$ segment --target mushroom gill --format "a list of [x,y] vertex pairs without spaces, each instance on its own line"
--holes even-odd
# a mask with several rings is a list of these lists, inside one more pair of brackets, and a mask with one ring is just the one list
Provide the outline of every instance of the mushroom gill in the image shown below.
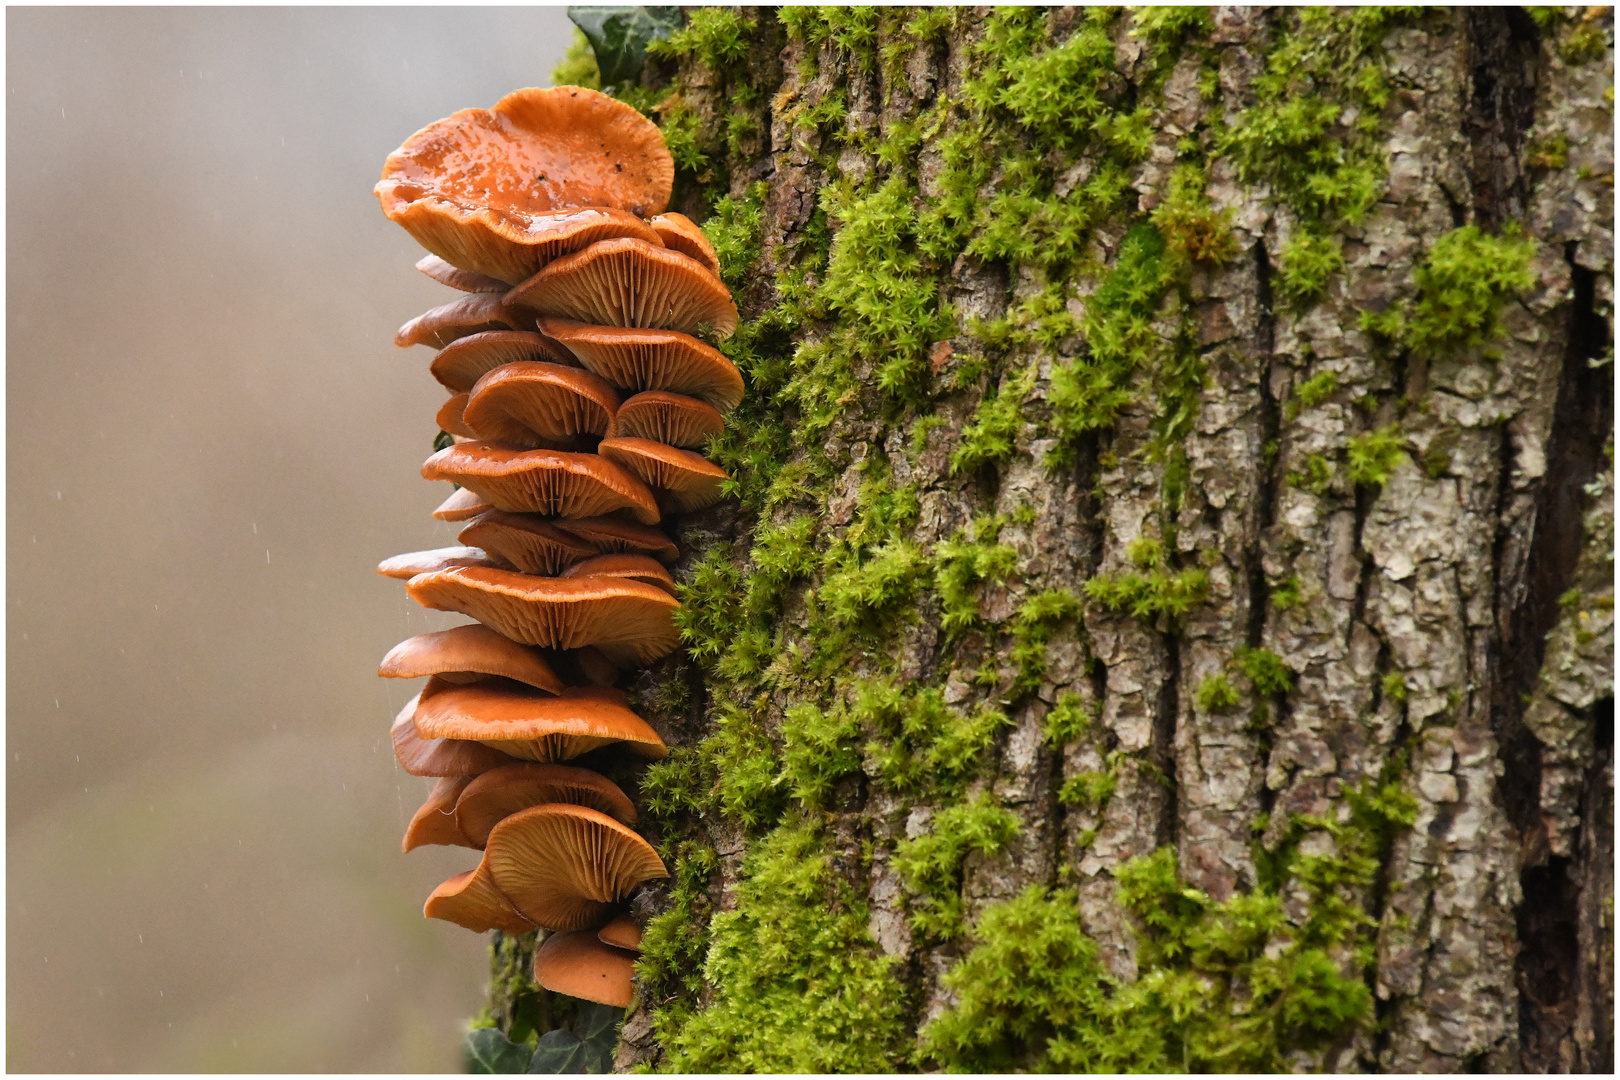
[[727,288],[692,257],[642,240],[625,238],[602,241],[555,261],[505,294],[505,304],[545,316],[572,319],[603,326],[672,329],[690,334],[706,327],[721,338],[729,337],[737,326],[738,312]]
[[524,917],[547,929],[563,931],[592,929],[605,923],[612,906],[622,901],[645,881],[669,876],[666,867],[651,846],[633,831],[597,810],[554,802],[520,811],[497,824],[489,835],[484,862],[496,887]]

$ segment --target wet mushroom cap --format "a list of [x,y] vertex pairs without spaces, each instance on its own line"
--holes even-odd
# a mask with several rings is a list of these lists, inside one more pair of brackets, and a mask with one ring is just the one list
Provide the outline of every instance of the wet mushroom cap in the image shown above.
[[563,931],[593,929],[606,921],[612,906],[625,899],[644,882],[669,875],[654,849],[635,832],[596,810],[567,804],[555,803],[532,807],[507,817],[491,831],[483,860],[496,887],[524,917],[548,929]]
[[470,395],[466,393],[458,393],[449,398],[438,411],[435,417],[435,421],[439,429],[450,434],[473,439],[481,437],[465,421],[464,414]]
[[657,561],[649,556],[637,554],[604,554],[587,559],[565,569],[558,577],[565,578],[597,576],[622,578],[638,581],[661,588],[672,596],[676,594],[675,583],[667,570]]
[[705,326],[722,338],[729,337],[737,326],[738,312],[727,288],[697,261],[678,252],[639,240],[626,238],[602,241],[551,263],[506,294],[505,303],[549,317],[558,317],[603,326],[671,329],[689,334]]
[[474,779],[470,776],[440,777],[427,799],[414,815],[406,830],[402,844],[402,851],[407,853],[417,847],[431,845],[478,846],[469,845],[458,824],[455,805],[463,791]]
[[598,931],[597,937],[603,943],[616,948],[639,953],[641,946],[642,930],[628,913],[621,913]]
[[516,641],[545,648],[574,649],[593,644],[616,663],[632,663],[641,667],[673,651],[679,641],[672,614],[681,605],[664,590],[633,580],[600,577],[548,578],[489,568],[468,567],[420,575],[406,584],[408,594],[425,607],[463,613]]
[[538,516],[490,510],[465,525],[457,537],[464,543],[474,545],[526,573],[553,577],[570,565],[593,556],[597,549],[579,537]]
[[411,775],[436,777],[474,775],[515,762],[515,758],[477,742],[445,739],[425,740],[417,734],[414,724],[414,715],[420,704],[420,694],[408,701],[392,724],[390,734],[397,761]]
[[613,436],[640,438],[677,447],[693,448],[702,447],[708,438],[724,430],[724,421],[717,409],[697,399],[664,391],[645,391],[629,398],[621,404],[615,418]]
[[672,330],[594,326],[567,319],[548,318],[537,320],[538,333],[569,351],[580,364],[623,391],[663,390],[699,398],[725,413],[736,407],[742,399],[744,388],[741,373],[731,361],[713,347],[685,333]]
[[503,567],[507,565],[500,560],[492,558],[484,551],[476,547],[455,546],[397,555],[383,561],[377,565],[377,573],[382,576],[405,580],[423,573],[464,566],[488,566]]
[[596,809],[626,824],[633,824],[636,818],[634,806],[620,788],[607,778],[587,769],[555,764],[523,763],[491,770],[465,784],[453,808],[453,817],[460,839],[454,841],[482,849],[495,825],[517,811],[545,803],[567,803]]
[[463,292],[490,293],[504,293],[510,288],[509,284],[500,280],[457,267],[436,255],[429,254],[418,261],[414,266],[418,271],[438,282]]
[[475,293],[432,309],[403,324],[396,333],[395,344],[403,348],[424,344],[437,348],[444,348],[460,338],[483,332],[531,329],[534,323],[532,315],[507,307],[499,295]]
[[555,522],[556,527],[572,534],[604,553],[638,553],[649,554],[667,564],[675,561],[679,556],[678,548],[667,536],[657,529],[611,518],[599,517],[561,520]]
[[620,465],[663,496],[661,501],[677,512],[691,512],[711,505],[721,499],[723,483],[729,478],[724,470],[697,454],[646,439],[630,438],[603,439],[598,448],[599,455]]
[[556,363],[571,366],[578,365],[571,351],[559,345],[553,346],[541,335],[532,331],[498,330],[481,332],[457,339],[439,351],[430,365],[430,372],[439,383],[454,393],[468,393],[482,376],[498,367],[515,362],[534,361]]
[[553,933],[537,948],[534,960],[534,979],[539,985],[552,992],[620,1008],[628,1008],[633,996],[634,956],[604,943],[588,930]]
[[518,759],[548,763],[568,760],[607,745],[620,742],[642,757],[663,758],[668,749],[649,725],[626,707],[621,692],[601,687],[572,687],[555,696],[512,684],[496,685],[489,681],[460,685],[431,680],[422,692],[412,720],[421,739],[447,738],[476,741]]
[[492,509],[492,505],[475,492],[463,487],[456,490],[433,511],[432,516],[439,520],[450,522],[466,520]]
[[666,247],[687,255],[701,264],[716,277],[720,278],[720,266],[716,252],[701,229],[687,217],[676,212],[670,212],[652,217],[648,223]]
[[424,907],[424,916],[449,921],[480,934],[496,928],[512,934],[520,934],[535,929],[535,924],[518,913],[507,898],[496,888],[483,862],[477,868],[452,877],[433,890]]
[[444,448],[427,459],[421,471],[424,478],[448,480],[479,494],[494,508],[513,513],[529,512],[566,517],[593,517],[625,510],[644,524],[655,524],[661,517],[651,490],[630,472],[598,455],[548,450],[518,451],[480,441],[463,443]]
[[493,369],[480,378],[468,396],[462,419],[469,435],[509,447],[528,449],[568,441],[581,434],[601,437],[610,433],[619,403],[618,394],[604,380],[578,367],[521,360]]
[[379,667],[379,676],[390,678],[413,678],[433,675],[448,683],[470,683],[492,676],[514,680],[554,694],[560,694],[566,686],[536,649],[509,639],[482,624],[471,624],[412,637],[397,644],[385,655]]

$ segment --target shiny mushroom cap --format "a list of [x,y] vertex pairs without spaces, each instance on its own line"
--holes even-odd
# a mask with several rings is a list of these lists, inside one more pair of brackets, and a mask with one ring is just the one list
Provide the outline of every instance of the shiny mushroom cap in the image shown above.
[[515,763],[513,757],[479,743],[462,740],[424,739],[417,734],[413,720],[421,694],[408,701],[391,726],[391,738],[398,763],[411,775],[437,777],[475,775],[503,765]]
[[466,520],[492,509],[492,505],[475,492],[463,487],[457,489],[433,511],[432,516],[439,520],[450,522]]
[[405,580],[427,572],[466,566],[490,566],[503,567],[507,565],[500,560],[491,558],[487,553],[477,547],[455,546],[398,555],[382,561],[377,567],[377,573],[382,576]]
[[632,1003],[635,956],[602,942],[589,930],[553,933],[537,948],[534,960],[534,977],[537,984],[552,992],[620,1008],[626,1008]]
[[509,284],[500,280],[457,267],[436,255],[430,254],[419,260],[414,266],[418,271],[440,283],[463,292],[488,293],[504,293],[510,288]]
[[598,931],[597,937],[603,943],[616,948],[638,953],[641,947],[642,931],[628,912],[618,915]]
[[402,844],[402,851],[407,853],[419,846],[437,845],[477,846],[469,844],[458,826],[456,815],[456,804],[462,792],[474,779],[470,776],[441,777],[424,803],[415,814],[408,826]]
[[421,575],[406,583],[408,595],[427,608],[463,612],[513,640],[546,648],[573,649],[594,644],[614,662],[644,666],[674,650],[679,641],[672,614],[681,604],[660,588],[637,581],[605,577],[547,578],[488,568],[468,567]]
[[535,649],[511,640],[481,624],[469,624],[409,638],[393,647],[384,657],[379,667],[379,676],[389,678],[413,678],[435,675],[445,682],[459,684],[479,681],[488,676],[511,679],[553,694],[561,694],[565,688],[564,683]]
[[412,722],[422,739],[450,738],[475,741],[518,759],[548,763],[565,761],[613,743],[622,743],[642,757],[663,758],[668,749],[649,725],[626,707],[621,692],[600,687],[572,687],[554,696],[513,684],[497,685],[490,681],[458,685],[431,679],[421,694]]
[[646,525],[656,523],[661,517],[651,491],[633,475],[599,455],[546,450],[518,451],[480,441],[463,443],[444,448],[427,459],[420,471],[424,478],[448,480],[477,493],[493,507],[509,512],[528,512],[565,517],[593,517],[624,510]]
[[535,515],[509,513],[491,509],[468,523],[457,536],[463,543],[475,545],[523,572],[543,576],[554,576],[570,565],[593,556],[597,549],[580,538]]
[[465,421],[464,414],[470,395],[466,393],[458,393],[450,397],[438,411],[434,421],[443,432],[476,440],[479,436]]
[[720,278],[720,265],[716,252],[701,229],[684,215],[674,212],[654,216],[648,223],[666,247],[689,256],[701,264],[716,277]]
[[494,884],[482,861],[476,869],[456,875],[435,888],[424,906],[425,917],[446,920],[480,934],[496,928],[512,934],[521,934],[535,929],[535,924],[518,913],[511,903]]
[[551,263],[506,294],[505,303],[551,317],[559,317],[605,326],[671,329],[691,333],[705,326],[722,338],[729,337],[737,325],[738,311],[726,287],[693,258],[641,240],[627,238],[602,241]]
[[561,520],[555,522],[557,527],[578,537],[602,553],[637,553],[648,554],[667,564],[672,563],[679,557],[678,549],[672,540],[657,529],[611,518],[599,517]]
[[564,579],[595,576],[621,578],[638,581],[663,589],[673,597],[676,593],[675,583],[668,571],[652,557],[638,554],[605,554],[584,560],[565,569],[559,576]]
[[532,316],[507,306],[499,295],[475,293],[432,309],[403,324],[396,333],[395,344],[403,348],[423,344],[442,349],[460,338],[483,332],[506,330],[528,330],[535,324]]
[[476,848],[483,848],[493,827],[513,813],[531,806],[558,802],[590,807],[626,824],[633,824],[636,818],[634,806],[620,788],[607,778],[587,769],[555,764],[525,763],[494,769],[468,781],[451,810],[459,839],[440,843],[464,843]]
[[635,832],[596,810],[560,803],[532,807],[509,816],[490,832],[484,862],[497,888],[525,918],[549,929],[564,931],[589,929],[603,924],[613,906],[626,898],[645,881],[669,876],[665,866],[652,847]]
[[729,478],[725,471],[697,454],[645,439],[633,438],[603,439],[598,448],[599,455],[619,465],[658,492],[660,504],[676,512],[688,512],[709,506],[721,499],[723,483]]
[[717,409],[697,399],[664,391],[647,391],[634,395],[622,403],[615,417],[613,436],[640,438],[677,447],[692,448],[702,447],[708,438],[724,430],[724,421]]
[[629,391],[663,390],[699,398],[725,413],[740,403],[745,389],[741,373],[731,361],[713,347],[689,335],[672,330],[594,326],[566,319],[546,318],[536,322],[541,335],[567,349],[585,367],[619,389]]
[[542,362],[522,361],[504,365],[482,375],[469,394],[462,418],[471,436],[513,448],[528,449],[569,443],[578,435],[602,437],[610,432],[619,403],[618,394],[605,381],[581,368]]
[[482,332],[457,339],[439,351],[430,366],[430,372],[439,383],[454,393],[468,393],[482,376],[500,366],[514,362],[533,361],[556,363],[572,366],[578,364],[569,349],[549,343],[542,335],[532,331],[495,330]]

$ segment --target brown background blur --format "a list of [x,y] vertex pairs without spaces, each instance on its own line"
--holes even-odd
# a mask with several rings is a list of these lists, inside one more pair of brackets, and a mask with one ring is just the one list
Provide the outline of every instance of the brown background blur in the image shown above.
[[398,770],[386,731],[415,686],[375,678],[375,663],[400,638],[466,620],[422,611],[372,569],[386,555],[455,542],[428,513],[451,489],[419,479],[444,394],[426,373],[431,352],[391,345],[400,322],[455,295],[410,268],[421,252],[370,195],[386,154],[421,125],[524,85],[545,85],[572,34],[562,9],[8,9],[7,14],[7,1066],[12,1071],[457,1070],[462,1021],[482,1005],[485,939],[419,914],[432,886],[477,861],[465,848],[398,852],[401,831],[431,783]]

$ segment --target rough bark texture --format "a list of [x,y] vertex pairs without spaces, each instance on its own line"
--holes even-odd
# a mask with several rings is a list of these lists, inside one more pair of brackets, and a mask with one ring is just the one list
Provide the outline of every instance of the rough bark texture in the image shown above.
[[[1061,8],[1026,18],[1017,50],[996,52],[1010,32],[985,8],[930,22],[907,10],[780,21],[768,10],[702,12],[649,69],[641,89],[682,156],[681,209],[708,223],[747,321],[730,350],[749,375],[751,398],[721,459],[741,483],[741,498],[679,526],[694,652],[638,677],[641,706],[690,775],[648,774],[642,810],[676,877],[634,905],[655,928],[641,996],[623,1029],[617,1067],[1085,1066],[1053,1047],[1089,1022],[1033,1000],[988,1058],[941,1041],[951,1016],[989,1001],[964,956],[991,956],[997,919],[1031,889],[1076,913],[1118,1000],[1150,973],[1191,973],[1120,896],[1121,873],[1168,847],[1180,884],[1216,925],[1246,897],[1273,897],[1282,915],[1250,957],[1259,965],[1316,935],[1340,978],[1366,986],[1366,1009],[1302,1028],[1277,1020],[1248,1066],[1410,1071],[1612,1070],[1612,19],[1607,9],[1437,9],[1380,23],[1366,42],[1283,9],[1218,8],[1175,25]],[[835,998],[840,969],[738,959],[739,942],[792,954],[846,915],[865,930],[837,947],[875,963],[891,987],[858,993],[872,1055],[751,1045],[724,1017],[746,1018],[745,997]],[[1063,380],[1101,365],[1111,285],[1148,224],[1168,247],[1166,280],[1124,331],[1149,344],[1103,423],[1076,424]],[[1111,113],[1141,112],[1140,138],[1042,134],[1039,109],[1018,88],[1067,76],[1030,70],[1090,28],[1112,41],[1111,74],[1096,84]],[[1261,112],[1290,96],[1321,97],[1344,111],[1315,137],[1369,162],[1375,189],[1359,208],[1317,197],[1279,162],[1310,147],[1243,143]],[[918,345],[881,314],[897,293],[884,277],[840,291],[840,236],[898,190],[900,279],[929,283],[945,328]],[[1078,229],[1074,258],[1054,259],[1041,218],[1020,219],[1036,250],[997,254],[995,197],[1021,184],[1055,206],[1123,160],[1126,184]],[[1530,241],[1482,323],[1441,333],[1448,245],[1517,239]],[[1267,82],[1288,48],[1318,33],[1374,57],[1385,92],[1374,110],[1342,84]],[[873,679],[912,697],[934,691],[952,718],[990,717],[965,764],[859,700]],[[1210,975],[1227,1014],[1262,1001],[1255,966]],[[965,174],[975,182],[954,248],[929,234]],[[1316,236],[1339,250],[1316,287],[1301,286],[1303,244]],[[1001,125],[1001,159],[963,166],[985,124]],[[884,756],[902,745],[925,762],[926,779],[899,781]],[[787,569],[766,556],[799,519],[811,522]],[[1365,855],[1375,870],[1319,882],[1311,867],[1347,867]],[[987,69],[1015,52],[995,98],[981,88]],[[771,915],[769,889],[819,914]],[[812,1044],[842,1030],[819,1013],[802,1030]],[[736,618],[704,614],[758,595],[764,607]],[[1287,669],[1280,685],[1250,664],[1269,652]],[[1211,1067],[1184,1044],[1165,1067]],[[1034,182],[1012,168],[1009,146],[1033,156]],[[1384,801],[1376,829],[1359,816],[1375,790]],[[892,360],[921,357],[892,393]],[[756,630],[764,653],[749,663],[737,651]],[[1188,604],[1152,600],[1180,581]],[[1322,931],[1330,907],[1358,913]]]

